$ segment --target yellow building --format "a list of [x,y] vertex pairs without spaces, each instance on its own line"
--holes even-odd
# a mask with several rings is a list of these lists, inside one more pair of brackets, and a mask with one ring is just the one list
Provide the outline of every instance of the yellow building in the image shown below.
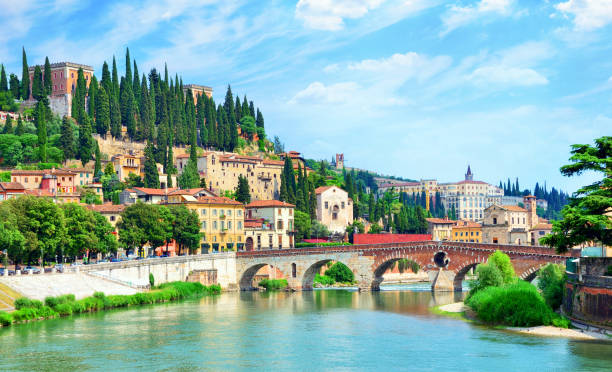
[[125,155],[116,155],[111,158],[115,171],[120,181],[125,181],[128,177],[129,173],[133,173],[140,177],[141,172],[140,171],[141,165],[141,161],[139,157],[131,155]]
[[452,228],[452,241],[461,242],[471,242],[482,243],[482,228],[481,224],[475,222],[463,220],[459,220]]
[[437,218],[427,218],[428,226],[428,234],[432,234],[432,239],[436,241],[443,241],[452,240],[452,229],[456,222],[457,221],[447,219]]
[[199,253],[208,253],[226,251],[234,251],[243,247],[244,243],[244,215],[245,208],[243,204],[234,200],[225,197],[209,196],[204,196],[196,198],[190,195],[174,193],[168,196],[167,204],[183,204],[189,209],[195,211],[199,217],[202,236]]

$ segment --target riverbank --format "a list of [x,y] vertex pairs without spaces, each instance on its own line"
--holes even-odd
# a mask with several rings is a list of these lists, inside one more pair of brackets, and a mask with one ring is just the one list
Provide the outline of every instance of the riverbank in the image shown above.
[[[583,340],[604,340],[611,341],[611,339],[601,334],[578,329],[561,328],[552,326],[538,326],[534,327],[501,327],[500,329],[512,332],[545,337],[558,337]],[[462,302],[458,302],[432,308],[432,312],[435,314],[461,319],[467,321],[478,321],[475,313],[466,305]]]
[[185,282],[173,282],[163,284],[150,291],[128,295],[111,295],[107,296],[102,292],[97,292],[92,296],[77,300],[73,294],[45,298],[44,302],[23,297],[16,300],[15,305],[16,310],[12,312],[0,312],[0,327],[67,316],[84,313],[89,313],[120,308],[179,301],[184,299],[201,297],[221,293],[221,288],[217,285],[205,286],[199,283]]

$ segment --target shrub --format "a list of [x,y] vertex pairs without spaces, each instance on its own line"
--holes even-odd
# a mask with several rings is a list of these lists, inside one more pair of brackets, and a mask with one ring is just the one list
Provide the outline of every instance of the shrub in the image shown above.
[[542,291],[542,295],[548,305],[554,310],[560,307],[563,298],[565,279],[565,271],[563,266],[555,264],[549,264],[540,269],[538,276],[538,288]]
[[37,319],[37,313],[35,309],[29,307],[25,307],[20,309],[13,312],[12,315],[15,322],[18,322],[30,320]]
[[524,281],[522,281],[503,287],[487,287],[474,293],[466,302],[478,315],[480,319],[486,322],[511,326],[532,326],[556,324],[560,325],[564,324],[563,320],[548,307],[542,297],[534,286]]
[[333,278],[336,282],[347,283],[354,283],[354,273],[344,264],[340,262],[336,262],[333,266],[325,271],[325,275]]
[[259,282],[259,286],[266,288],[266,290],[279,290],[287,287],[288,285],[287,280],[285,279],[264,279]]
[[466,300],[473,296],[477,292],[488,287],[495,287],[503,285],[503,279],[502,275],[497,266],[488,264],[481,264],[476,267],[477,279],[469,283],[471,288]]
[[15,307],[17,310],[25,308],[30,308],[39,309],[43,306],[42,302],[38,300],[34,300],[23,297],[16,300],[15,301]]
[[71,305],[67,303],[61,303],[63,304],[59,304],[55,307],[55,311],[61,316],[65,316],[72,315],[73,311],[73,309]]
[[51,307],[56,307],[58,304],[59,303],[56,297],[46,297],[44,301],[45,305]]
[[0,311],[0,325],[3,326],[7,326],[12,324],[13,322],[13,317],[11,313],[3,312],[5,311]]
[[332,278],[326,275],[324,275],[316,274],[315,278],[314,279],[314,283],[318,283],[322,285],[331,285],[335,284],[335,280]]
[[612,265],[608,265],[606,271],[605,276],[612,276]]
[[149,273],[149,280],[150,286],[152,289],[155,285],[155,282],[153,273]]
[[104,293],[102,292],[94,292],[93,297],[98,299],[102,300],[106,297]]

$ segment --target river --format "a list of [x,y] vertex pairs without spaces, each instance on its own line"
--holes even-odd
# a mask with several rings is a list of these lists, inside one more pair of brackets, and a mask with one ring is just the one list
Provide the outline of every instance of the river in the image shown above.
[[312,371],[376,370],[387,371],[403,370],[530,371],[610,371],[612,367],[612,343],[580,341],[524,335],[493,329],[429,313],[429,307],[453,302],[461,298],[462,294],[433,294],[423,285],[407,286],[386,286],[379,293],[361,293],[345,290],[321,290],[299,293],[225,293],[219,296],[175,303],[112,311],[32,323],[0,329],[0,370],[42,370],[65,371],[100,370],[109,371],[134,369],[168,371],[213,370],[219,371],[251,369],[273,371],[279,370]]

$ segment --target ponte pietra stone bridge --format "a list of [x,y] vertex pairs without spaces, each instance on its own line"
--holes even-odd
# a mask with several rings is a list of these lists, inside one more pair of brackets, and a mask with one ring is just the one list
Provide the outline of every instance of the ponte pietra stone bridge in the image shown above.
[[[499,249],[510,256],[516,273],[521,279],[533,280],[539,268],[548,263],[563,263],[568,256],[557,255],[552,248],[517,245],[508,245],[473,243],[426,241],[415,242],[327,247],[318,247],[257,251],[241,251],[236,253],[236,279],[241,290],[251,290],[253,279],[258,270],[267,265],[272,265],[283,273],[291,290],[311,290],[313,286],[313,279],[322,266],[332,261],[342,262],[353,271],[360,290],[379,290],[385,272],[400,259],[409,259],[419,264],[422,270],[433,272],[434,282],[447,282],[446,288],[441,289],[461,291],[462,282],[467,272],[478,264],[486,262],[488,256]],[[441,274],[444,280],[439,280]]]

